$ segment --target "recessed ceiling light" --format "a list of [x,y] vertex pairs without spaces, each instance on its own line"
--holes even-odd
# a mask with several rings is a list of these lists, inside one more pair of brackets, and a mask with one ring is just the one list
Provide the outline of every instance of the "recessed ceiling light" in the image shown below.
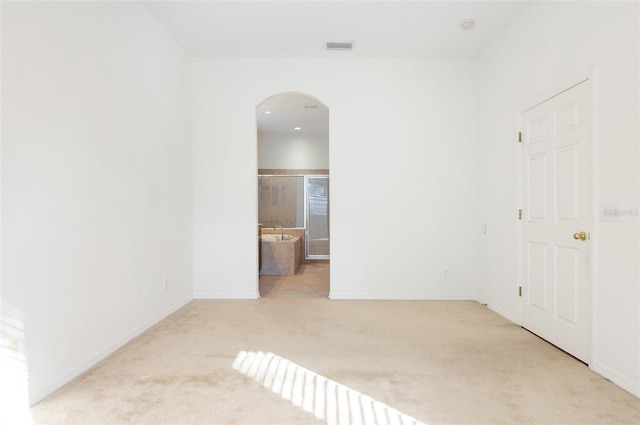
[[269,115],[273,113],[269,110],[265,110],[264,113],[265,114]]
[[294,130],[301,130],[301,127],[294,127]]
[[474,19],[467,19],[460,22],[460,25],[463,30],[468,30],[472,29],[475,25],[475,23],[476,23]]

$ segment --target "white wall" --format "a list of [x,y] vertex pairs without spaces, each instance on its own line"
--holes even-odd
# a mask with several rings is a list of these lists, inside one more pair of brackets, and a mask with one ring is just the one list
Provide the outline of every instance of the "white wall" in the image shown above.
[[519,113],[533,104],[574,84],[589,75],[594,89],[594,217],[591,242],[596,248],[592,260],[594,300],[593,350],[590,367],[636,395],[640,395],[640,298],[638,265],[640,256],[638,216],[625,217],[619,222],[600,222],[595,209],[600,201],[620,201],[623,208],[635,209],[639,208],[639,117],[639,63],[638,2],[534,2],[514,20],[478,58],[479,194],[479,221],[488,223],[488,233],[480,239],[479,275],[479,295],[491,307],[514,320],[518,320],[516,236],[516,195],[517,121]]
[[2,22],[2,292],[3,312],[8,308],[25,318],[25,339],[31,401],[36,402],[192,298],[192,231],[191,65],[187,56],[139,2],[2,2]]
[[[518,111],[546,93],[553,93],[596,68],[596,200],[620,200],[625,208],[638,208],[638,3],[616,4],[534,3],[478,57],[478,74],[473,59],[189,59],[139,3],[2,3],[2,199],[1,310],[24,320],[26,340],[18,345],[28,358],[31,400],[37,401],[191,298],[192,288],[197,297],[257,297],[256,106],[274,93],[295,91],[310,94],[329,106],[331,115],[332,235],[331,297],[338,298],[480,298],[507,317],[518,320],[516,256],[516,147],[514,140]],[[627,217],[617,223],[595,223],[592,233],[596,238],[593,368],[635,394],[640,394],[640,350],[638,217]],[[479,238],[479,222],[488,223],[488,233]],[[451,277],[442,279],[442,268],[448,267]]]
[[[256,172],[257,164],[255,107],[270,96],[289,91],[306,93],[322,101],[330,109],[331,227],[331,298],[474,298],[476,241],[475,178],[476,174],[474,77],[473,60],[460,59],[194,59],[194,285],[196,298],[257,297],[257,253],[256,234],[257,212]],[[445,266],[449,268],[450,279],[440,277]]]
[[329,169],[329,134],[317,133],[291,134],[289,133],[260,133],[258,136],[258,168],[263,169]]

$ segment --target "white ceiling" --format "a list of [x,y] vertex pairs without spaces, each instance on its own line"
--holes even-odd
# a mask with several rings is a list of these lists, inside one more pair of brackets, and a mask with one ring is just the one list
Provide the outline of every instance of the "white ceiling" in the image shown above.
[[[185,49],[193,57],[466,57],[476,55],[526,5],[526,1],[423,1],[392,1],[288,0],[233,1],[209,0],[172,0],[168,1],[142,0],[149,11]],[[274,112],[269,118],[259,114],[259,132],[293,132],[292,128],[297,125],[303,127],[302,132],[319,130],[329,124],[308,121],[312,116],[328,118],[328,111],[304,109],[305,100],[292,96],[270,100],[274,103],[266,106]],[[354,51],[327,51],[324,44],[330,41],[354,41]],[[476,27],[466,31],[461,29],[460,22],[466,19],[476,19]],[[285,100],[292,102],[289,106]]]
[[[495,36],[500,29],[527,3],[523,1],[415,1],[338,1],[334,0],[314,1],[299,0],[295,1],[246,1],[242,0],[226,1],[213,0],[195,1],[176,0],[170,1],[144,0],[144,4],[186,50],[192,57],[331,57],[338,56],[379,57],[472,56]],[[355,48],[352,52],[326,51],[325,46],[326,41],[355,41]],[[476,27],[468,31],[461,30],[459,22],[469,18],[477,20]]]
[[[329,111],[327,107],[315,99],[304,94],[296,93],[281,93],[266,100],[256,108],[257,125],[259,133],[314,133],[329,134]],[[297,126],[301,130],[294,130]],[[270,114],[264,113],[267,111],[271,112]]]

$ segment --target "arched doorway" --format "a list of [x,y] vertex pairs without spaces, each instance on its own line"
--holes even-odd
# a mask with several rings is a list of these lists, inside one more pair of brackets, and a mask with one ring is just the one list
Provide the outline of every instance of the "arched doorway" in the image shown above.
[[257,175],[258,181],[259,263],[259,289],[261,297],[328,297],[329,291],[330,230],[329,123],[329,109],[314,97],[299,92],[286,92],[271,96],[256,107],[258,166]]

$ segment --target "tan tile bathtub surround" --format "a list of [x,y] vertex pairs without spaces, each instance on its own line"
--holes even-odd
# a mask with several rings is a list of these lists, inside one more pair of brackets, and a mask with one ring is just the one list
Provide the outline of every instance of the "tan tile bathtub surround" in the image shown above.
[[264,240],[261,241],[262,263],[261,275],[295,275],[300,265],[300,247],[301,241],[299,237],[294,235],[292,239],[285,241],[277,241],[273,242]]
[[[283,231],[286,234],[299,237],[300,239],[300,259],[301,263],[306,262],[305,257],[305,229],[301,228],[284,228]],[[262,227],[260,234],[279,234],[281,233],[280,229],[274,229],[271,227]]]

